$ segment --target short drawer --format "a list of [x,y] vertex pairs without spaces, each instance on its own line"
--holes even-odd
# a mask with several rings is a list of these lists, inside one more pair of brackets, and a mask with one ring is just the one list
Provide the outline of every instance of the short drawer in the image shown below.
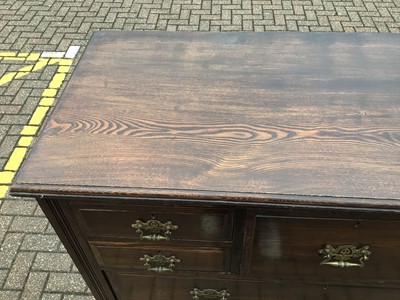
[[181,271],[223,272],[229,271],[231,253],[229,248],[205,247],[154,247],[137,244],[129,244],[121,243],[115,244],[100,242],[90,242],[91,248],[98,262],[101,267],[107,267],[128,268],[140,270],[147,270],[151,273],[163,273],[170,274]]
[[165,241],[172,240],[209,241],[232,241],[233,214],[231,210],[224,209],[177,207],[136,206],[100,205],[88,205],[82,206],[71,203],[72,207],[79,219],[84,232],[89,237],[106,237],[138,240],[140,239],[149,241],[154,240]]
[[400,290],[396,289],[364,288],[355,287],[333,286],[289,283],[275,283],[236,281],[195,279],[189,278],[158,277],[140,276],[129,274],[107,272],[105,273],[118,300],[129,300],[133,299],[148,300],[189,300],[193,299],[202,300],[212,299],[217,300],[295,300],[303,299],[312,300],[363,300],[367,299],[372,300],[398,300],[399,296]]
[[323,219],[268,216],[258,216],[256,220],[254,240],[251,258],[250,275],[254,277],[263,278],[267,277],[280,280],[293,280],[342,283],[375,284],[379,286],[385,284],[397,286],[400,281],[400,221],[366,220],[361,219],[357,220]]

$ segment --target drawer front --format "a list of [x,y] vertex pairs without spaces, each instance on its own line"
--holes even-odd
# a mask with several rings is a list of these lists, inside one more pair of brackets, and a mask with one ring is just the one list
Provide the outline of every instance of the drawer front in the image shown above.
[[96,242],[90,242],[93,253],[101,267],[106,267],[129,268],[141,270],[147,270],[151,273],[155,272],[168,273],[166,274],[182,271],[226,272],[229,272],[230,258],[230,249],[213,247],[160,247],[156,248],[144,245],[126,244],[121,243],[115,244]]
[[189,300],[193,299],[204,300],[210,299],[219,300],[297,300],[301,299],[314,300],[363,300],[367,299],[372,300],[399,300],[400,290],[392,289],[366,288],[315,285],[298,284],[264,283],[237,281],[211,280],[183,278],[137,276],[130,274],[122,274],[107,272],[106,275],[118,300],[129,300],[133,299],[148,300]]
[[400,230],[400,222],[396,221],[364,220],[347,220],[300,218],[284,218],[273,216],[258,216],[256,220],[255,232],[251,258],[250,272],[251,276],[266,278],[266,276],[276,279],[290,279],[323,282],[348,283],[361,282],[369,283],[374,282],[379,285],[383,283],[396,285],[400,279]]
[[115,205],[108,207],[103,205],[99,206],[94,205],[82,207],[71,204],[79,218],[85,234],[89,237],[104,237],[140,240],[161,240],[216,241],[232,241],[232,226],[233,220],[232,211],[223,209],[190,208],[135,206],[124,207]]

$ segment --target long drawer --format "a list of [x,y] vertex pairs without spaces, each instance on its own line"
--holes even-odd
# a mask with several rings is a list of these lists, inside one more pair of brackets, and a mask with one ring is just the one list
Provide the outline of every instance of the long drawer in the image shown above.
[[117,205],[118,201],[113,201],[114,205],[96,204],[80,204],[71,202],[71,206],[79,220],[84,233],[89,238],[99,239],[102,238],[114,238],[138,240],[169,241],[179,240],[186,241],[232,241],[233,214],[233,210],[226,209],[202,208],[168,206],[143,206]]
[[228,300],[297,300],[301,299],[312,300],[363,300],[367,299],[372,300],[399,300],[400,290],[396,289],[362,288],[304,284],[263,283],[240,281],[211,280],[184,278],[141,276],[123,273],[106,272],[106,276],[118,300],[129,300],[133,299],[148,300],[188,300],[192,299],[203,300],[211,299]]
[[257,216],[256,221],[254,239],[252,250],[250,270],[250,276],[258,278],[271,278],[275,280],[294,280],[320,282],[334,282],[340,284],[369,284],[373,283],[378,286],[384,284],[396,286],[400,285],[400,232],[400,222],[391,220],[354,220],[305,218],[270,216]]
[[158,246],[158,247],[140,244],[124,243],[89,242],[91,248],[97,261],[101,267],[109,267],[124,268],[142,270],[148,270],[149,272],[172,273],[182,271],[187,271],[218,272],[220,273],[229,271],[230,266],[231,248],[207,247],[178,247]]

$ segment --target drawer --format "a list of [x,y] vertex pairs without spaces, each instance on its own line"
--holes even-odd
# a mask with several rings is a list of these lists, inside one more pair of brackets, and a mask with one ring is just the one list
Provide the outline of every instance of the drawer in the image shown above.
[[[295,300],[303,299],[310,300],[366,300],[399,300],[400,290],[394,289],[364,288],[336,286],[313,285],[290,283],[291,284],[277,283],[264,283],[240,281],[208,280],[185,278],[139,276],[131,274],[126,274],[107,272],[105,273],[118,300],[129,300],[133,299],[148,300],[189,300],[193,299],[204,300],[210,299],[219,300]],[[198,298],[193,294],[197,291]],[[209,292],[205,293],[206,288]]]
[[342,284],[375,284],[379,286],[383,284],[398,286],[400,279],[400,221],[364,220],[348,220],[304,218],[288,218],[273,216],[257,216],[256,221],[250,268],[250,275],[254,277],[263,278],[267,277],[280,280],[286,280],[291,279],[304,281],[331,282]]
[[[116,244],[97,242],[90,242],[90,245],[96,259],[101,267],[106,267],[129,268],[141,270],[146,270],[151,268],[150,273],[159,271],[167,274],[175,272],[184,271],[223,272],[229,272],[231,250],[227,248],[207,247],[155,247],[137,244],[130,244],[120,243]],[[172,261],[173,266],[169,267]],[[161,267],[164,269],[157,269]]]
[[117,238],[139,240],[137,239],[152,240],[170,240],[205,241],[232,241],[233,214],[231,210],[224,209],[177,207],[172,206],[168,207],[144,206],[120,206],[115,203],[112,205],[87,205],[83,206],[73,203],[71,205],[79,219],[84,232],[89,237]]

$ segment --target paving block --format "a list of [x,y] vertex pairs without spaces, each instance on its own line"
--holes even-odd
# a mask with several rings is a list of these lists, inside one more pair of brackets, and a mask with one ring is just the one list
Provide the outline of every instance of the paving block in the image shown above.
[[8,229],[12,232],[36,233],[42,233],[45,231],[48,224],[48,220],[46,218],[42,217],[37,217],[19,216],[15,216],[11,225]]
[[9,300],[19,300],[21,292],[19,291],[10,291],[0,290],[0,299]]
[[50,273],[48,281],[44,291],[49,292],[60,292],[64,293],[83,292],[86,290],[86,284],[82,278],[80,274],[68,273]]
[[31,270],[40,271],[47,271],[66,272],[71,271],[72,261],[69,255],[65,253],[37,253],[34,263]]
[[23,290],[20,300],[27,300],[40,299],[46,281],[48,276],[48,273],[44,272],[30,272],[29,275]]
[[26,234],[20,248],[20,250],[40,251],[53,252],[58,251],[59,247],[60,243],[61,243],[57,235],[53,234]]
[[30,268],[33,262],[35,256],[35,252],[19,252],[16,257],[13,263],[3,288],[4,289],[23,290],[28,274]]
[[45,293],[43,294],[42,295],[41,300],[61,300],[63,296],[63,294],[57,293]]
[[12,199],[8,198],[10,199],[5,199],[3,204],[1,207],[0,211],[0,215],[33,215],[35,211],[37,206],[36,202],[28,199],[24,200],[16,199]]

